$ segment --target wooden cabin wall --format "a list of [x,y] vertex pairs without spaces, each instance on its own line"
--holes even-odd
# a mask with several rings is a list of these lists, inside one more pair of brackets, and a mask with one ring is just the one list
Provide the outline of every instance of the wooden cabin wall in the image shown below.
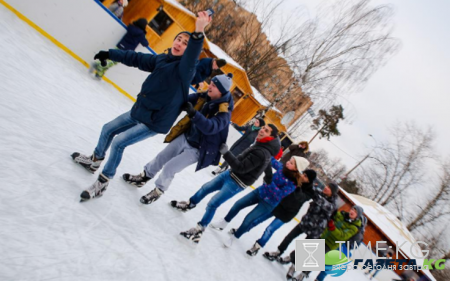
[[251,97],[252,96],[247,95],[247,96],[242,97],[235,105],[231,118],[232,122],[240,126],[244,125],[246,123],[252,119],[260,108],[260,106],[258,102]]

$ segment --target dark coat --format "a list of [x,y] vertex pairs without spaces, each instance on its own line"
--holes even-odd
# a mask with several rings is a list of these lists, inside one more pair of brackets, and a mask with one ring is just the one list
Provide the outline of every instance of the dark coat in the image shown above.
[[296,189],[296,184],[287,178],[283,173],[283,165],[272,157],[271,160],[271,165],[276,171],[271,182],[268,184],[265,183],[261,186],[257,188],[260,197],[269,204],[274,207],[278,205],[282,199],[291,193]]
[[327,226],[328,221],[336,210],[336,200],[337,194],[329,198],[324,196],[320,190],[315,190],[315,194],[306,214],[302,218],[300,224],[302,231],[307,234],[307,239],[319,239],[319,238]]
[[151,73],[144,82],[136,102],[131,110],[131,117],[144,124],[150,129],[158,133],[166,134],[170,129],[180,113],[182,105],[188,101],[189,90],[190,84],[195,73],[195,67],[203,45],[203,38],[195,39],[191,36],[187,47],[183,56],[173,56],[170,51],[166,54],[155,55],[139,53],[132,51],[126,51],[109,49],[109,58],[114,61],[120,62],[128,66],[132,66]]
[[194,85],[198,84],[202,82],[212,74],[212,66],[213,58],[202,58],[198,63],[196,67],[196,72],[191,84]]
[[228,162],[231,168],[230,174],[233,178],[237,177],[237,180],[248,186],[255,182],[263,172],[269,163],[272,156],[276,155],[280,148],[280,142],[278,137],[267,142],[257,142],[246,150],[236,157],[231,151],[229,151],[223,155],[224,159]]
[[280,160],[280,161],[283,165],[293,156],[298,156],[306,158],[308,158],[305,153],[304,149],[300,148],[298,144],[294,144],[289,146],[289,150]]
[[283,199],[281,201],[277,206],[272,212],[275,217],[286,223],[293,219],[298,213],[300,209],[304,203],[310,200],[314,197],[314,191],[312,183],[301,184],[303,185],[299,188],[297,188],[290,194]]
[[135,50],[139,43],[145,47],[147,47],[149,44],[145,36],[146,34],[142,29],[132,24],[130,24],[127,28],[127,32],[119,42],[116,47],[122,50]]
[[242,126],[242,127],[235,124],[231,125],[236,129],[240,131],[244,131],[244,134],[231,146],[230,150],[234,155],[238,155],[241,153],[251,145],[254,143],[258,134],[259,130],[252,130],[252,125]]
[[[199,158],[196,170],[199,170],[210,165],[218,165],[221,155],[219,151],[221,144],[226,143],[229,130],[229,124],[231,117],[231,113],[234,106],[233,100],[231,95],[229,92],[219,99],[212,101],[208,98],[206,103],[191,119],[191,121],[201,133],[199,151]],[[191,103],[195,104],[199,96],[197,93],[189,96]]]

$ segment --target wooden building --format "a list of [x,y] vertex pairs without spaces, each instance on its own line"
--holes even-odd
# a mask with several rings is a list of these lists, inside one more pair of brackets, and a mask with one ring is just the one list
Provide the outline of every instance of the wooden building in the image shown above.
[[[375,249],[377,241],[387,241],[387,246],[391,246],[394,251],[396,250],[396,241],[401,245],[404,241],[408,243],[405,247],[401,247],[399,251],[398,259],[404,259],[408,260],[417,258],[412,256],[411,251],[415,250],[414,255],[422,255],[421,252],[420,247],[410,247],[417,241],[398,218],[386,209],[374,201],[358,195],[350,194],[340,188],[339,193],[340,202],[338,206],[340,210],[349,211],[353,206],[358,205],[364,208],[364,214],[368,220],[368,221],[364,235],[363,243],[366,245],[371,244],[373,252]],[[422,279],[419,280],[435,280],[429,270],[422,270],[414,273]],[[396,269],[395,272],[400,275],[405,271]]]

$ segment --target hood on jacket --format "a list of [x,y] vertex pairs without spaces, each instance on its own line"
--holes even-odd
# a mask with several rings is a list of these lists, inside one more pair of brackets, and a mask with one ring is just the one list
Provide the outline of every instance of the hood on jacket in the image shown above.
[[274,137],[276,138],[264,143],[258,142],[257,141],[255,145],[258,145],[264,147],[270,151],[271,156],[276,156],[278,153],[281,147],[281,142],[279,138],[278,137]]

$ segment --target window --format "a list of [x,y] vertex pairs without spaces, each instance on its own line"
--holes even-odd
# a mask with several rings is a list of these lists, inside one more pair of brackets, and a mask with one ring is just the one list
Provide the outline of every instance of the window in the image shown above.
[[241,91],[236,87],[233,91],[232,95],[234,103],[235,102],[236,102],[244,95],[242,91]]
[[162,9],[151,21],[148,25],[160,36],[168,29],[173,22],[173,21]]

